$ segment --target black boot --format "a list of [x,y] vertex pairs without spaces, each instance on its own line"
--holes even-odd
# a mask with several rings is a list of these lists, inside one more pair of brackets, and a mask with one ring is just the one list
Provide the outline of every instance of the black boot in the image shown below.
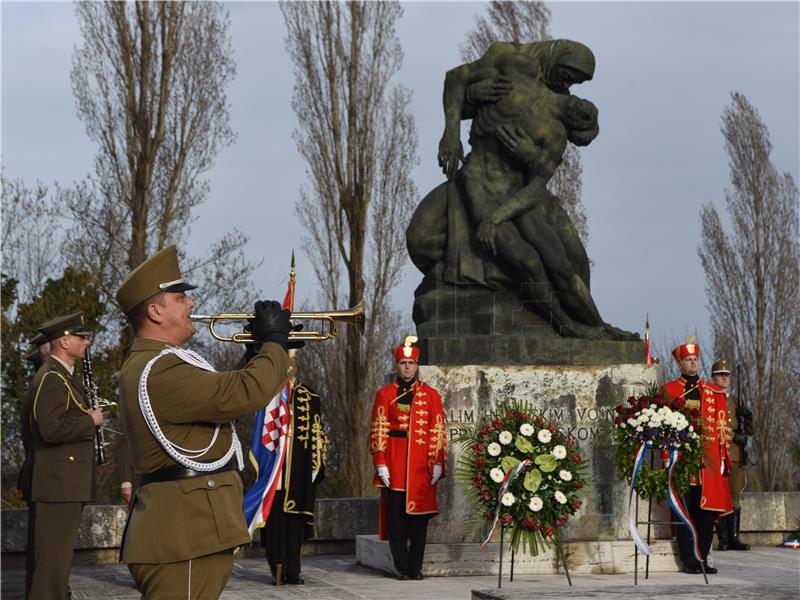
[[738,539],[739,535],[740,527],[741,509],[735,509],[733,514],[726,517],[731,523],[729,527],[730,549],[732,550],[745,551],[750,550],[750,545],[742,542]]
[[729,530],[729,525],[728,521],[732,519],[732,515],[720,517],[716,525],[716,530],[719,543],[716,549],[719,551],[727,551],[730,549],[729,545],[730,541]]

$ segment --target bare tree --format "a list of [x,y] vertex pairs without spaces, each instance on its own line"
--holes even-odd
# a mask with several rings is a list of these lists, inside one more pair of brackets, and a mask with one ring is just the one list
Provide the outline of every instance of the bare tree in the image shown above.
[[405,228],[418,195],[410,171],[417,162],[415,122],[408,111],[411,94],[404,86],[389,84],[402,63],[402,52],[394,28],[403,11],[397,2],[285,2],[280,5],[287,28],[286,47],[295,66],[294,110],[299,124],[295,134],[298,150],[306,161],[310,184],[301,189],[296,211],[309,233],[303,248],[311,260],[321,289],[319,300],[334,308],[364,300],[370,314],[364,338],[348,326],[347,337],[314,349],[332,409],[325,413],[341,415],[344,437],[339,446],[348,458],[342,464],[348,493],[360,495],[368,491],[372,473],[367,449],[369,405],[376,385],[387,362],[383,357],[397,333],[386,328],[392,322],[389,301],[405,259]]
[[545,3],[540,1],[512,0],[493,0],[489,3],[487,16],[476,16],[474,28],[468,32],[466,42],[459,46],[461,57],[466,62],[475,61],[483,55],[491,44],[499,41],[512,42],[533,42],[551,39],[550,28],[551,13]]
[[[551,13],[544,2],[521,0],[493,0],[489,3],[486,16],[476,16],[473,29],[468,32],[466,42],[460,46],[461,59],[465,62],[473,62],[482,56],[492,43],[499,42],[531,43],[551,39],[550,26]],[[582,201],[582,169],[579,149],[573,143],[568,143],[561,163],[554,175],[548,183],[548,189],[559,198],[562,205],[569,215],[584,245],[588,243],[589,231],[585,208]]]
[[798,466],[794,461],[800,429],[800,358],[796,352],[800,339],[800,261],[797,185],[789,173],[779,174],[770,157],[772,148],[767,127],[757,111],[742,93],[733,93],[731,104],[724,109],[721,127],[729,160],[731,187],[724,192],[730,227],[726,228],[715,206],[710,203],[703,207],[700,215],[703,235],[698,251],[706,274],[706,291],[717,355],[730,357],[740,365],[739,395],[752,403],[759,463],[753,467],[763,490],[791,489],[798,484]]
[[60,244],[52,242],[60,238],[62,227],[58,212],[54,207],[46,186],[38,181],[33,189],[27,187],[21,179],[7,180],[3,172],[0,172],[0,187],[2,187],[2,269],[3,275],[16,281],[16,297],[19,302],[28,302],[40,293],[46,278],[58,275],[63,265],[58,249]]
[[[210,188],[202,176],[211,166],[219,152],[236,139],[230,125],[226,88],[235,75],[229,31],[229,17],[221,2],[78,2],[75,9],[84,41],[73,53],[72,83],[79,114],[90,138],[99,145],[92,176],[71,189],[62,190],[61,196],[77,225],[76,242],[64,246],[70,259],[97,274],[98,285],[110,303],[124,275],[166,244],[182,242],[188,234],[194,208],[206,199]],[[207,290],[224,296],[232,290],[245,290],[244,282],[254,266],[242,258],[246,237],[235,231],[224,235],[204,257],[182,257],[185,271],[215,284]]]

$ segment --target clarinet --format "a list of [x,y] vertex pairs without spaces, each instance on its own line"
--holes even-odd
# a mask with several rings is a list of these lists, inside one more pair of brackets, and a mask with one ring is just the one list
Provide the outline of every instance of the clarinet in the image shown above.
[[[97,389],[97,385],[94,381],[92,367],[90,348],[87,347],[85,353],[83,364],[83,382],[89,404],[92,410],[100,408],[100,401]],[[95,436],[96,460],[98,465],[104,465],[107,461],[105,454],[105,442],[103,430],[103,425],[96,426]]]

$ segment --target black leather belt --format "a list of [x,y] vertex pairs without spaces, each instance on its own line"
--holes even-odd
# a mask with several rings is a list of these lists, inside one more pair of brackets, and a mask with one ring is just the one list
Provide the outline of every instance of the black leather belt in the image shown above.
[[209,471],[199,471],[178,465],[163,468],[153,472],[137,475],[138,482],[140,487],[150,483],[180,480],[219,473],[223,472],[236,470],[237,466],[234,457],[227,464],[215,470]]
[[409,434],[405,431],[395,430],[390,430],[388,433],[389,437],[403,438],[407,438]]

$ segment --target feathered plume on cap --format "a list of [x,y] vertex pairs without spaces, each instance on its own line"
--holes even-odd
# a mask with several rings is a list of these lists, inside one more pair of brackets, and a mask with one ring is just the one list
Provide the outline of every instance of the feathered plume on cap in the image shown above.
[[420,353],[420,349],[414,345],[418,340],[417,336],[407,336],[402,344],[395,349],[394,354],[396,360],[399,361],[403,359],[410,359],[416,361],[418,361]]

